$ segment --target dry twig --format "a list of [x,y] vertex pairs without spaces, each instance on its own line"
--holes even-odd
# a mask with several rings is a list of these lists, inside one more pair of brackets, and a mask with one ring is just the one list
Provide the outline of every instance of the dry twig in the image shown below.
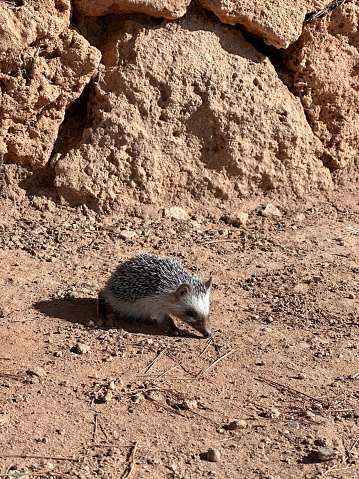
[[138,443],[139,442],[135,442],[134,446],[133,446],[129,460],[129,464],[124,472],[122,476],[122,479],[126,479],[126,478],[130,477],[135,465],[135,454],[137,449]]
[[158,353],[157,357],[146,366],[139,371],[139,373],[143,371],[147,374],[154,365],[164,353],[167,349],[167,347],[166,347],[159,353]]
[[198,373],[196,377],[198,377],[202,376],[210,369],[219,362],[231,354],[236,350],[234,348],[227,353],[223,355],[213,362],[208,366],[204,368]]
[[78,461],[78,458],[72,457],[51,456],[24,454],[4,454],[0,453],[0,457],[5,458],[22,458],[29,459],[27,458],[35,459],[58,460],[71,461],[75,462]]
[[295,395],[304,397],[312,400],[317,402],[320,401],[320,398],[316,398],[307,394],[290,387],[284,385],[275,381],[259,376],[255,379],[262,382],[265,382],[270,385],[277,388],[284,389]]

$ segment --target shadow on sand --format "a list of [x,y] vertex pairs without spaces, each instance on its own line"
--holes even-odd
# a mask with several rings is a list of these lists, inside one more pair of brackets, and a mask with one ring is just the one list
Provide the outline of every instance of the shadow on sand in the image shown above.
[[[97,315],[96,306],[96,300],[92,298],[82,298],[74,299],[65,298],[41,301],[34,304],[34,308],[47,316],[64,320],[72,323],[85,324],[92,320],[98,329],[106,330],[114,328],[121,329],[127,332],[148,335],[153,335],[170,336],[167,332],[162,329],[155,321],[151,322],[131,321],[117,317],[111,325],[107,322],[102,325],[98,324],[99,319]],[[180,329],[181,337],[189,337],[198,338],[202,336]]]

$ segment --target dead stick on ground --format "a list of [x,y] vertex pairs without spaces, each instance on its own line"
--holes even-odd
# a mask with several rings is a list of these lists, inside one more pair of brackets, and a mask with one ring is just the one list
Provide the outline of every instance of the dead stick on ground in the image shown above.
[[219,362],[231,354],[236,350],[234,349],[233,349],[227,353],[223,355],[213,362],[208,366],[200,371],[197,375],[197,377],[199,377],[203,375],[210,369]]
[[181,366],[182,363],[180,363],[175,366],[162,373],[155,378],[158,379],[162,377],[169,372]]
[[295,395],[299,395],[307,398],[317,402],[321,400],[319,399],[302,392],[290,387],[284,385],[272,380],[264,378],[259,376],[260,377],[254,378],[260,381],[265,382],[270,385],[274,387],[285,389]]
[[25,458],[25,459],[29,458],[40,459],[59,460],[74,461],[78,461],[78,458],[72,457],[66,457],[50,456],[36,455],[32,455],[22,454],[24,455],[18,454],[7,454],[9,455],[4,454],[0,454],[0,457],[5,458]]
[[156,358],[143,368],[137,373],[139,373],[143,371],[147,374],[154,365],[164,353],[167,349],[167,347],[165,347],[157,356]]
[[96,437],[97,431],[98,421],[98,417],[96,413],[94,419],[94,427],[93,436],[93,440],[94,442]]
[[30,318],[18,320],[15,320],[11,321],[12,323],[21,322],[31,321],[37,319],[39,319],[39,317],[32,317]]
[[210,345],[213,341],[213,337],[211,337],[207,342],[207,343],[203,350],[202,351],[199,355],[199,357],[200,357],[206,352]]
[[98,424],[107,441],[109,440],[109,438],[104,428],[101,423],[102,422],[98,422]]
[[133,447],[130,458],[130,462],[124,473],[122,477],[122,479],[129,478],[134,468],[135,464],[135,454],[137,449],[138,443],[139,442],[136,442]]

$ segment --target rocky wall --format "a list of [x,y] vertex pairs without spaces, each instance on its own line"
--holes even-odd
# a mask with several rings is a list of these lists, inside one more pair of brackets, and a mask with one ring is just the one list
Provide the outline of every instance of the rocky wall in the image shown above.
[[[74,206],[83,203],[97,209],[136,202],[170,204],[188,202],[232,202],[259,191],[278,190],[286,194],[303,196],[310,191],[330,192],[333,185],[329,168],[341,168],[353,161],[358,151],[358,2],[338,2],[320,17],[305,25],[305,15],[326,6],[324,1],[302,1],[293,3],[198,0],[197,5],[169,0],[108,0],[101,2],[78,0],[72,6],[69,0],[31,0],[0,3],[0,152],[6,177],[11,181],[20,175],[6,173],[12,167],[36,170],[49,169],[59,196]],[[77,102],[80,115],[74,115],[70,106]],[[266,47],[261,42],[278,47],[277,53]],[[248,42],[249,37],[255,39],[258,50]],[[67,134],[71,141],[64,141],[61,127]],[[87,95],[81,95],[88,84]]]

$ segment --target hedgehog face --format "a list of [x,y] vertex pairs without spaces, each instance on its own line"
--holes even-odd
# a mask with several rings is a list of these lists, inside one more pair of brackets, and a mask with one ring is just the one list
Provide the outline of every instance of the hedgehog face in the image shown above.
[[175,302],[174,300],[172,314],[174,315],[207,337],[211,336],[211,329],[209,319],[209,299],[212,280],[211,278],[209,282],[205,283],[206,288],[204,293],[199,294],[195,294],[192,287],[190,285],[184,284],[180,285],[174,294]]

